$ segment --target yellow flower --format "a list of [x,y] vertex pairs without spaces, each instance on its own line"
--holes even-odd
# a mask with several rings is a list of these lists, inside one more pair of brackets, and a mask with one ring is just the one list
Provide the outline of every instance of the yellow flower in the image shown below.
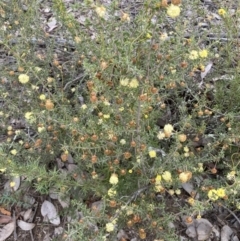
[[84,104],[80,107],[84,110],[88,107],[86,106],[88,105]]
[[208,55],[208,51],[205,49],[198,52],[198,53],[201,58],[206,58]]
[[10,187],[14,187],[16,183],[14,182],[10,182],[9,186],[10,184]]
[[240,209],[240,203],[238,203],[240,202],[236,203],[236,207],[239,211]]
[[17,150],[15,149],[14,149],[9,152],[13,155],[16,155],[17,154]]
[[171,17],[171,18],[175,18],[180,15],[181,10],[180,7],[179,7],[175,5],[171,4],[167,9],[167,15]]
[[169,189],[168,192],[171,196],[173,196],[175,192],[173,189]]
[[38,127],[38,132],[40,133],[44,131],[45,129],[45,127]]
[[204,171],[203,167],[203,163],[198,163],[198,170],[199,172],[203,172]]
[[2,168],[1,170],[0,168],[0,172],[5,172],[6,170],[6,168]]
[[106,12],[106,8],[103,6],[99,6],[101,7],[96,7],[95,12],[96,10],[97,15],[102,18],[105,16]]
[[43,94],[42,93],[39,97],[40,100],[45,100],[46,98],[47,97]]
[[19,82],[23,84],[25,84],[29,82],[29,76],[25,74],[20,74],[18,77]]
[[130,81],[129,86],[131,88],[137,88],[139,85],[139,83],[137,79],[135,78],[134,78]]
[[188,181],[192,178],[192,173],[190,171],[186,171],[181,173],[180,172],[179,178],[182,183],[186,183]]
[[114,228],[114,224],[110,222],[111,223],[107,223],[106,226],[106,231],[109,232],[113,232],[115,227]]
[[171,182],[172,180],[171,173],[169,171],[165,171],[162,175],[162,178],[167,182]]
[[225,10],[221,8],[221,9],[218,10],[218,14],[221,16],[225,16],[226,15],[226,11]]
[[235,178],[236,172],[234,171],[232,171],[227,174],[227,179],[230,180],[234,180]]
[[127,86],[129,83],[129,79],[125,78],[126,79],[121,79],[120,81],[120,85],[125,86]]
[[214,201],[218,199],[218,197],[217,190],[213,189],[208,191],[208,195],[209,199],[210,199]]
[[188,202],[190,205],[194,205],[195,202],[194,198],[190,198],[192,197],[188,198]]
[[110,184],[113,184],[114,185],[118,183],[118,175],[114,173],[113,173],[110,178],[109,180]]
[[112,198],[113,197],[115,196],[117,192],[116,191],[114,188],[110,188],[108,191],[108,196]]
[[149,150],[149,154],[150,158],[155,158],[156,156],[156,151],[155,150],[151,150],[150,152]]
[[155,184],[155,191],[157,192],[161,192],[165,189],[164,188],[161,184],[157,184],[156,186]]
[[133,171],[131,168],[130,170],[127,171],[131,174]]
[[222,198],[226,196],[225,189],[224,188],[220,188],[216,190],[217,192],[218,197]]
[[159,132],[157,136],[158,139],[161,140],[165,138],[165,136],[164,132],[160,131]]
[[189,55],[189,59],[194,60],[198,58],[199,56],[198,57],[198,52],[196,50],[192,50]]
[[124,21],[130,22],[130,18],[129,14],[125,13],[122,13],[121,20]]
[[146,36],[147,39],[151,39],[152,37],[153,36],[149,33],[147,33]]
[[160,184],[161,182],[161,175],[158,174],[155,179],[155,184]]
[[125,145],[126,144],[126,140],[125,139],[121,139],[120,142],[121,145]]
[[170,137],[172,133],[173,129],[173,126],[170,124],[166,124],[164,127],[164,131],[165,137]]
[[31,112],[26,112],[25,114],[25,118],[28,120],[32,118],[33,116],[32,117],[33,113]]
[[166,33],[162,33],[160,36],[160,40],[164,41],[168,38],[168,34]]
[[185,153],[188,153],[189,151],[189,149],[186,145],[183,149]]
[[176,189],[175,192],[178,196],[179,195],[181,194],[181,190],[180,189]]
[[108,114],[104,114],[103,117],[105,119],[109,119],[110,117],[110,115]]

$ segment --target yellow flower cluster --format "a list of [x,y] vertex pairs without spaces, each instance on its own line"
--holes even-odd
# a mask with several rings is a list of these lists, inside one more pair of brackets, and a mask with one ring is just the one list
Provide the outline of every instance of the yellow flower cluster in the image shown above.
[[137,88],[139,85],[139,83],[137,79],[135,78],[134,78],[130,80],[127,78],[122,79],[120,81],[120,85],[124,86],[128,86],[130,88]]
[[202,58],[207,58],[208,54],[208,50],[204,49],[199,51],[193,50],[191,51],[189,55],[189,59],[191,60],[195,60],[199,58],[199,57]]
[[209,199],[215,201],[219,198],[224,198],[226,195],[225,190],[224,188],[220,188],[218,189],[212,189],[208,191],[208,195]]
[[97,15],[102,18],[106,15],[106,8],[103,6],[98,6],[100,7],[96,7],[95,12],[96,10]]
[[179,16],[181,11],[180,7],[172,4],[167,8],[167,15],[172,18],[175,18]]
[[218,13],[219,15],[224,17],[226,15],[226,11],[225,10],[221,8],[221,9],[218,10]]
[[19,82],[23,84],[24,84],[28,83],[30,78],[29,77],[28,75],[24,74],[20,74],[18,77]]
[[118,183],[118,175],[114,173],[113,173],[110,178],[109,180],[110,184],[115,185]]
[[155,158],[157,155],[156,151],[154,150],[150,150],[149,153],[150,158]]

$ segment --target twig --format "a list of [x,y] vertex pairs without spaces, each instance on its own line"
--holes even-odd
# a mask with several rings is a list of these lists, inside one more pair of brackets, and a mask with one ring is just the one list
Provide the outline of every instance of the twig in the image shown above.
[[222,204],[221,205],[221,206],[230,212],[235,218],[238,222],[240,225],[240,220],[239,219],[232,211]]
[[70,81],[64,86],[63,90],[67,90],[65,89],[72,83],[84,77],[84,74],[81,74],[79,75],[74,79]]

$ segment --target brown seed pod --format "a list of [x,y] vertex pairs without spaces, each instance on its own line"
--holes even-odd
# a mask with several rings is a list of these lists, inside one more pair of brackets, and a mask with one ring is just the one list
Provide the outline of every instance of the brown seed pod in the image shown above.
[[45,108],[48,110],[53,110],[54,108],[54,104],[51,100],[47,99],[49,100],[46,100],[45,104]]

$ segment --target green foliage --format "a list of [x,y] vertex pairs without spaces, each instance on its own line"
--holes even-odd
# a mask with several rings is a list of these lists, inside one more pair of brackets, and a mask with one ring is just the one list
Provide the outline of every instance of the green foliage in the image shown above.
[[[1,16],[4,27],[0,29],[1,43],[1,50],[7,53],[8,62],[1,68],[1,80],[0,87],[1,105],[0,114],[1,136],[7,136],[1,144],[0,158],[2,175],[10,179],[15,176],[24,177],[24,182],[41,194],[48,194],[53,190],[65,197],[71,197],[71,204],[64,214],[76,215],[76,210],[82,213],[66,225],[66,233],[69,240],[93,240],[93,229],[98,233],[99,240],[113,240],[119,229],[132,230],[143,239],[145,234],[150,241],[156,239],[175,240],[176,234],[168,225],[179,215],[197,216],[210,207],[209,202],[215,201],[210,191],[215,189],[218,194],[217,198],[227,205],[239,205],[239,198],[236,194],[239,188],[238,172],[237,168],[239,152],[239,62],[221,61],[226,57],[236,58],[236,52],[234,29],[229,28],[227,45],[223,45],[216,41],[210,42],[207,35],[198,36],[193,31],[191,36],[186,39],[185,34],[192,19],[186,20],[184,13],[188,6],[188,1],[182,4],[180,16],[169,19],[169,9],[160,6],[158,1],[150,0],[136,9],[137,14],[133,14],[127,7],[119,10],[119,1],[112,1],[108,6],[96,5],[91,1],[84,1],[73,6],[84,19],[84,23],[79,24],[75,17],[70,13],[62,0],[53,0],[54,16],[57,20],[59,31],[62,38],[44,32],[39,25],[41,17],[38,10],[42,5],[37,1],[27,1],[27,9],[17,1],[12,1],[8,6],[4,1],[1,5]],[[199,200],[189,194],[187,199],[182,193],[182,183],[190,181],[194,184],[194,192],[200,196]],[[228,28],[235,21],[227,11],[223,17],[223,25]],[[210,61],[214,61],[214,66],[209,74],[202,80],[200,76]],[[89,206],[100,199],[103,205],[96,213]],[[12,204],[13,198],[1,197],[3,203]],[[106,224],[113,224],[114,230],[108,230]],[[196,7],[192,10],[198,12],[197,3],[192,3]],[[169,210],[169,203],[176,208]],[[214,33],[219,34],[214,27]]]

